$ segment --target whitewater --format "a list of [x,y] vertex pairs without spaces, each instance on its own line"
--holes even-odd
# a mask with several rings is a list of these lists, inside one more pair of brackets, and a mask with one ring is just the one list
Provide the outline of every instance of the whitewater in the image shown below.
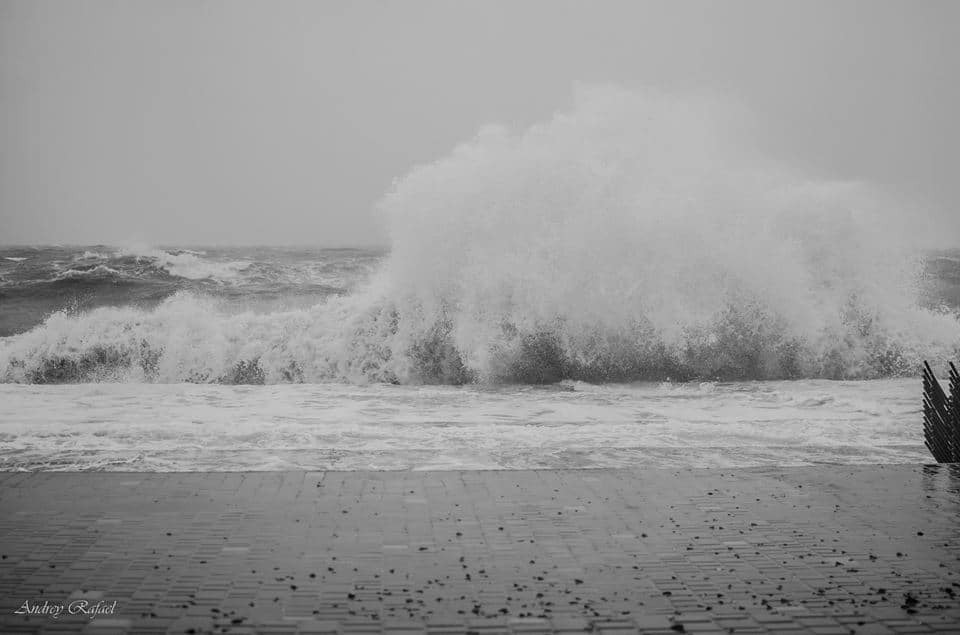
[[632,464],[724,466],[768,463],[918,461],[926,457],[920,436],[918,366],[924,358],[939,364],[960,356],[960,262],[955,249],[932,250],[916,210],[870,184],[823,180],[767,156],[750,140],[740,111],[724,100],[581,86],[571,107],[520,132],[489,125],[441,159],[417,167],[394,182],[377,207],[391,239],[388,249],[61,246],[0,248],[0,466],[6,469],[368,469],[582,467]]

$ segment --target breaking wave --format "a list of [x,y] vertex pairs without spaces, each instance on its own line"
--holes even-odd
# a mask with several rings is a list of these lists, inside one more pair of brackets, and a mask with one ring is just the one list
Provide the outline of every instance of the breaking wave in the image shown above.
[[81,261],[103,261],[151,268],[156,272],[192,280],[200,280],[209,279],[217,281],[228,281],[237,277],[252,263],[245,261],[231,261],[221,262],[204,259],[204,252],[181,249],[169,251],[140,246],[121,249],[113,253],[106,253],[87,251],[80,257]]
[[103,264],[99,264],[91,267],[76,269],[72,268],[62,272],[52,279],[53,281],[64,280],[109,278],[122,277],[122,272],[118,270]]
[[[734,110],[722,103],[606,88],[578,90],[575,107],[519,134],[492,125],[439,161],[418,167],[394,184],[379,205],[392,239],[392,252],[366,286],[348,296],[331,297],[310,309],[263,315],[227,312],[211,298],[181,292],[151,310],[103,307],[83,314],[56,313],[32,331],[0,340],[0,381],[134,381],[251,383],[340,381],[417,383],[607,381],[643,379],[866,378],[914,374],[921,359],[954,356],[960,351],[960,321],[952,310],[919,307],[921,263],[910,237],[906,217],[865,186],[810,179],[764,157],[746,142]],[[188,255],[154,255],[173,275],[201,275]]]

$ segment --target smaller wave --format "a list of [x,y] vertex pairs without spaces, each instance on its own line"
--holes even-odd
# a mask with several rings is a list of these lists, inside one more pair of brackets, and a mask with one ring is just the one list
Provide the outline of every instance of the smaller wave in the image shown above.
[[159,266],[172,275],[193,280],[208,279],[223,281],[236,279],[251,263],[246,261],[216,262],[206,261],[190,253],[172,254],[165,252],[159,252],[162,254],[158,259]]
[[98,261],[104,263],[147,265],[165,274],[191,280],[211,280],[222,282],[233,280],[240,276],[252,263],[248,261],[217,261],[204,258],[207,252],[182,249],[167,251],[160,249],[144,247],[122,248],[112,253],[87,250],[75,258],[74,262]]
[[54,279],[55,281],[66,280],[71,280],[89,278],[118,277],[123,275],[122,272],[106,265],[101,264],[85,269],[70,269],[59,274]]
[[5,257],[5,261],[6,260],[18,263],[27,260],[27,258],[23,257]]

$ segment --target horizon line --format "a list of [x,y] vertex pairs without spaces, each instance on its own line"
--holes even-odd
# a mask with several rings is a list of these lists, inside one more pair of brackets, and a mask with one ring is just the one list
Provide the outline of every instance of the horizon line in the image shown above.
[[366,243],[331,243],[327,244],[309,243],[212,243],[196,242],[174,243],[150,243],[146,242],[138,243],[132,241],[124,243],[96,242],[86,243],[61,242],[35,243],[0,243],[0,248],[85,247],[106,247],[117,248],[132,247],[173,248],[194,248],[199,247],[222,248],[262,247],[285,248],[349,249],[388,249],[392,246],[388,244]]

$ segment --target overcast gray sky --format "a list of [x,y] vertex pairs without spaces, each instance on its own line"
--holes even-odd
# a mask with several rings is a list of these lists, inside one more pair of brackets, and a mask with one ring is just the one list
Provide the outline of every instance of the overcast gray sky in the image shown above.
[[404,1],[0,0],[0,243],[371,244],[386,241],[372,208],[393,180],[415,164],[438,158],[490,121],[521,128],[571,104],[573,82],[606,82],[684,91],[717,90],[743,103],[756,113],[760,142],[775,156],[829,179],[867,179],[924,203],[943,219],[946,234],[960,239],[960,143],[960,80],[960,1],[686,2],[515,0],[500,2]]

